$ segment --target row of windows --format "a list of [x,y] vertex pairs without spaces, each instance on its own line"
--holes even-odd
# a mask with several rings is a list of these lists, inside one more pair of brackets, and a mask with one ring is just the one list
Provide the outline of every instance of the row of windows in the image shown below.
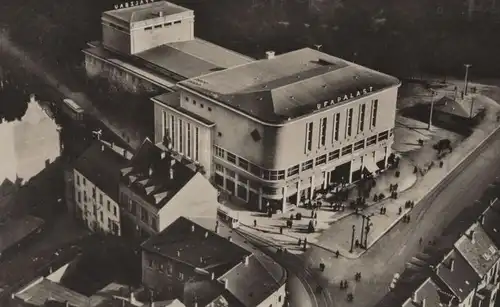
[[[192,99],[192,101],[193,105],[197,105],[198,103],[195,99]],[[203,103],[199,103],[199,104],[200,108],[204,108],[204,104]],[[207,107],[208,111],[211,112],[212,110],[212,108],[211,107]],[[187,96],[185,96],[185,100],[188,101],[189,101],[189,97]]]
[[[274,181],[292,177],[296,175],[301,171],[306,171],[311,169],[315,166],[319,166],[339,158],[340,156],[344,156],[363,149],[367,147],[372,146],[377,143],[377,139],[380,142],[389,138],[389,132],[392,137],[392,130],[381,132],[378,136],[374,135],[366,139],[361,140],[340,149],[336,149],[328,153],[296,165],[291,167],[286,170],[267,170],[260,167],[219,147],[214,144],[214,152],[216,156],[225,160],[265,180],[269,180]],[[219,171],[223,172],[222,165]]]
[[[149,267],[154,270],[157,270],[162,273],[166,273],[169,277],[173,275],[173,265],[169,262],[165,265],[162,263],[156,263],[153,259],[149,259],[148,264]],[[181,272],[177,272],[177,277],[180,281],[184,280],[184,274]]]
[[118,30],[126,32],[130,31],[128,29],[122,26],[114,24],[113,23],[103,22],[103,24],[112,28]]
[[[92,187],[92,196],[91,194],[92,199],[97,201],[97,198],[100,205],[104,205],[104,195],[101,191],[97,192],[96,186]],[[83,198],[82,196],[82,192],[78,189],[75,188],[78,203],[82,203],[82,197],[83,199],[83,203],[87,203],[89,201],[89,197],[87,196],[87,192],[85,189],[83,192]],[[116,218],[118,215],[118,210],[117,206],[113,206],[112,207],[111,202],[108,198],[106,201],[107,209],[108,212],[113,212],[113,214]],[[76,182],[78,187],[80,187],[82,182],[83,187],[86,187],[87,182],[85,177],[76,174]]]
[[164,27],[169,27],[175,24],[179,24],[183,21],[179,20],[177,21],[171,22],[160,24],[155,25],[153,26],[145,27],[144,29],[145,31],[149,31],[153,29],[153,28],[156,29]]
[[126,194],[122,193],[121,196],[121,203],[127,206],[129,213],[140,218],[141,221],[151,227],[153,230],[158,231],[159,227],[157,217],[142,207],[139,203],[134,200],[129,198]]
[[169,115],[164,110],[162,116],[163,137],[167,136],[170,140],[173,149],[178,152],[195,161],[199,161],[199,128],[191,123],[175,117],[174,115]]
[[[320,119],[319,128],[318,149],[326,146],[328,120],[328,116]],[[314,125],[313,122],[306,123],[305,153],[312,151],[313,146],[312,142],[313,138]],[[357,134],[362,133],[365,129],[366,104],[359,105],[357,130]],[[340,113],[335,113],[332,118],[332,143],[339,141]],[[346,121],[344,138],[352,137],[353,115],[353,108],[346,109]],[[373,100],[371,103],[370,126],[375,127],[377,123],[378,100]]]

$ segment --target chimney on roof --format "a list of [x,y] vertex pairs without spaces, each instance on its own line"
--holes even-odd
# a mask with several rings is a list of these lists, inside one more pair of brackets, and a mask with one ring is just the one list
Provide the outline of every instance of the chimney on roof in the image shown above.
[[138,302],[135,297],[135,295],[133,291],[130,292],[130,297],[129,301],[132,305],[136,305]]
[[418,303],[418,299],[416,291],[412,293],[412,302],[416,303],[417,301]]
[[229,280],[226,278],[224,281],[225,289],[228,289],[229,285]]
[[65,301],[65,307],[70,307],[70,305],[69,301]]
[[205,238],[208,238],[209,233],[207,230],[205,233]]
[[211,280],[215,280],[215,274],[213,271],[211,274]]
[[450,259],[449,267],[450,271],[453,271],[454,269],[454,265],[455,261],[454,259]]
[[472,229],[469,233],[469,237],[471,241],[472,244],[475,244],[475,234],[473,230]]
[[127,150],[124,149],[123,152],[123,157],[125,157],[126,159],[127,155]]
[[481,225],[484,225],[485,220],[485,216],[486,215],[482,214],[479,221]]
[[426,300],[427,299],[423,298],[420,304],[420,307],[426,307]]
[[232,242],[232,237],[230,235],[228,238],[229,243],[230,242]]
[[166,152],[164,151],[162,151],[160,157],[162,160],[165,159],[166,155]]
[[105,149],[105,145],[103,144],[101,144],[101,151],[104,151]]
[[149,170],[148,174],[149,172],[149,176],[152,176],[153,172],[153,167],[152,168],[150,165]]
[[203,256],[200,256],[200,263],[203,264],[204,263],[204,259]]
[[268,59],[269,60],[274,58],[275,56],[275,52],[273,51],[266,51],[266,59]]
[[159,17],[163,17],[163,11],[159,11],[158,14]]
[[195,230],[195,226],[193,225],[191,225],[191,232],[194,232]]
[[177,257],[180,257],[180,250],[177,250]]
[[245,266],[248,266],[249,264],[249,257],[250,257],[248,254],[246,257],[245,255],[244,262]]

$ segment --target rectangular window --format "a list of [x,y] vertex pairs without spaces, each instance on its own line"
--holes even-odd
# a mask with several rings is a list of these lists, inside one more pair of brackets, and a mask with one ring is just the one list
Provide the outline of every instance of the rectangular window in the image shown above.
[[215,168],[216,172],[218,172],[223,173],[224,171],[224,167],[222,165],[218,164],[215,163],[214,166],[215,164]]
[[186,125],[187,143],[187,155],[188,157],[192,157],[191,154],[191,127],[190,123],[187,123]]
[[302,164],[302,171],[303,171],[307,170],[312,169],[313,165],[313,161],[312,159],[308,161],[307,161]]
[[375,136],[372,136],[368,138],[367,139],[366,145],[367,147],[373,145],[377,143],[377,135],[373,135]]
[[162,113],[162,130],[163,132],[162,139],[165,139],[166,136],[169,128],[168,123],[168,116],[166,112],[164,110]]
[[167,274],[170,275],[173,273],[173,267],[171,263],[167,263]]
[[102,206],[103,204],[103,195],[101,192],[99,195],[99,202]]
[[229,169],[226,169],[226,174],[227,176],[232,178],[236,178],[236,173],[233,171]]
[[257,166],[251,163],[249,163],[250,168],[250,172],[256,176],[260,177],[261,175],[261,171],[260,167]]
[[269,170],[262,169],[261,172],[261,178],[266,180],[270,180],[271,178],[271,174]]
[[154,27],[155,29],[162,28],[162,24],[158,25],[155,25]]
[[356,142],[354,145],[354,151],[363,149],[364,147],[364,140],[363,140]]
[[327,119],[326,117],[320,119],[319,136],[319,147],[324,147],[326,143],[326,133],[327,123]]
[[327,155],[325,154],[317,158],[315,164],[316,166],[321,165],[326,163]]
[[351,154],[352,152],[352,145],[349,145],[342,148],[342,156],[344,156],[348,154]]
[[173,24],[180,24],[181,22],[181,20],[180,20],[173,22]]
[[249,162],[246,160],[242,158],[239,158],[238,161],[238,166],[242,168],[243,169],[248,170],[249,166]]
[[80,186],[80,177],[77,173],[76,177],[76,181],[78,186]]
[[378,105],[378,99],[376,99],[371,102],[371,127],[375,127],[377,123],[377,119]]
[[245,200],[246,201],[247,190],[245,186],[238,184],[237,187],[237,196],[241,199]]
[[129,211],[134,215],[136,215],[136,211],[137,211],[135,202],[134,201],[130,201],[129,206]]
[[92,189],[92,198],[95,199],[96,199],[96,189],[94,186]]
[[227,155],[227,160],[232,163],[235,164],[236,164],[236,156],[233,154],[228,152]]
[[335,113],[333,117],[333,138],[332,142],[338,141],[339,139],[340,118],[340,113]]
[[86,186],[86,179],[87,178],[83,177],[83,185]]
[[347,116],[346,125],[346,131],[345,136],[346,138],[351,136],[352,134],[352,126],[353,114],[353,110],[354,109],[350,108],[346,111],[346,118]]
[[340,151],[338,149],[333,151],[328,154],[328,161],[331,161],[339,158],[340,154]]
[[118,215],[117,212],[117,206],[114,206],[113,209],[113,213],[115,217]]
[[111,226],[112,222],[110,218],[108,218],[107,222],[108,220],[108,229],[111,229]]
[[306,145],[305,151],[308,152],[312,150],[312,146],[313,128],[313,123],[311,122],[306,124],[306,138],[305,147]]
[[87,194],[85,190],[84,192],[84,196],[83,199],[84,197],[84,202],[87,202]]
[[199,160],[199,128],[197,127],[195,127],[195,132],[194,149],[194,160],[197,161]]
[[157,217],[153,216],[151,218],[151,226],[153,230],[158,231],[158,224]]
[[181,282],[184,278],[184,274],[181,272],[179,272],[178,274],[178,278]]
[[145,27],[144,29],[145,31],[152,30],[152,27]]
[[141,208],[141,220],[146,223],[148,223],[149,216],[148,215],[148,211],[143,208]]
[[224,149],[221,148],[217,146],[214,146],[215,150],[215,154],[216,156],[221,158],[225,158],[225,153]]
[[387,140],[388,138],[388,131],[383,131],[385,132],[381,132],[378,136],[378,141],[380,141]]
[[175,133],[176,132],[175,125],[175,117],[172,115],[170,118],[170,135],[171,143],[173,148],[176,149],[176,141],[177,139]]
[[365,116],[366,106],[365,104],[361,104],[359,107],[359,112],[358,129],[358,133],[364,131],[364,124]]
[[181,153],[185,152],[184,151],[184,143],[183,132],[184,134],[183,127],[183,122],[180,118],[178,121],[179,123],[178,128],[179,126],[179,146],[178,151]]
[[103,211],[100,211],[100,221],[103,222]]
[[295,165],[295,166],[289,168],[288,171],[288,177],[290,177],[298,174],[299,172],[299,167],[300,167],[299,165]]
[[263,194],[270,195],[274,195],[278,194],[278,190],[279,189],[265,186],[263,187],[262,188]]
[[81,193],[79,190],[77,193],[77,200],[80,204],[81,202]]

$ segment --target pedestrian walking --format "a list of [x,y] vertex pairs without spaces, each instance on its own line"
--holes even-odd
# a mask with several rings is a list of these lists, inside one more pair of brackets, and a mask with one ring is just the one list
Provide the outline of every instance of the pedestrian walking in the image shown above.
[[316,213],[315,211],[314,216],[314,217],[312,218],[317,219],[317,211]]
[[298,242],[298,246],[301,246],[302,245],[302,241],[299,237]]
[[315,213],[313,209],[311,212],[311,218],[314,218],[314,213]]
[[420,238],[419,241],[419,245],[422,245],[423,239],[424,238]]
[[398,215],[401,215],[402,213],[402,208],[400,207],[399,206]]
[[253,223],[254,225],[255,228],[257,226],[257,222],[255,218]]

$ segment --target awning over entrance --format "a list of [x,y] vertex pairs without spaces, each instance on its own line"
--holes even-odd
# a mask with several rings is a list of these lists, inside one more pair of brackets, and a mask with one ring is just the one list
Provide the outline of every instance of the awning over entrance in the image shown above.
[[364,162],[364,167],[368,172],[372,174],[376,173],[379,169],[375,162],[376,161],[374,161],[370,159],[366,159]]

